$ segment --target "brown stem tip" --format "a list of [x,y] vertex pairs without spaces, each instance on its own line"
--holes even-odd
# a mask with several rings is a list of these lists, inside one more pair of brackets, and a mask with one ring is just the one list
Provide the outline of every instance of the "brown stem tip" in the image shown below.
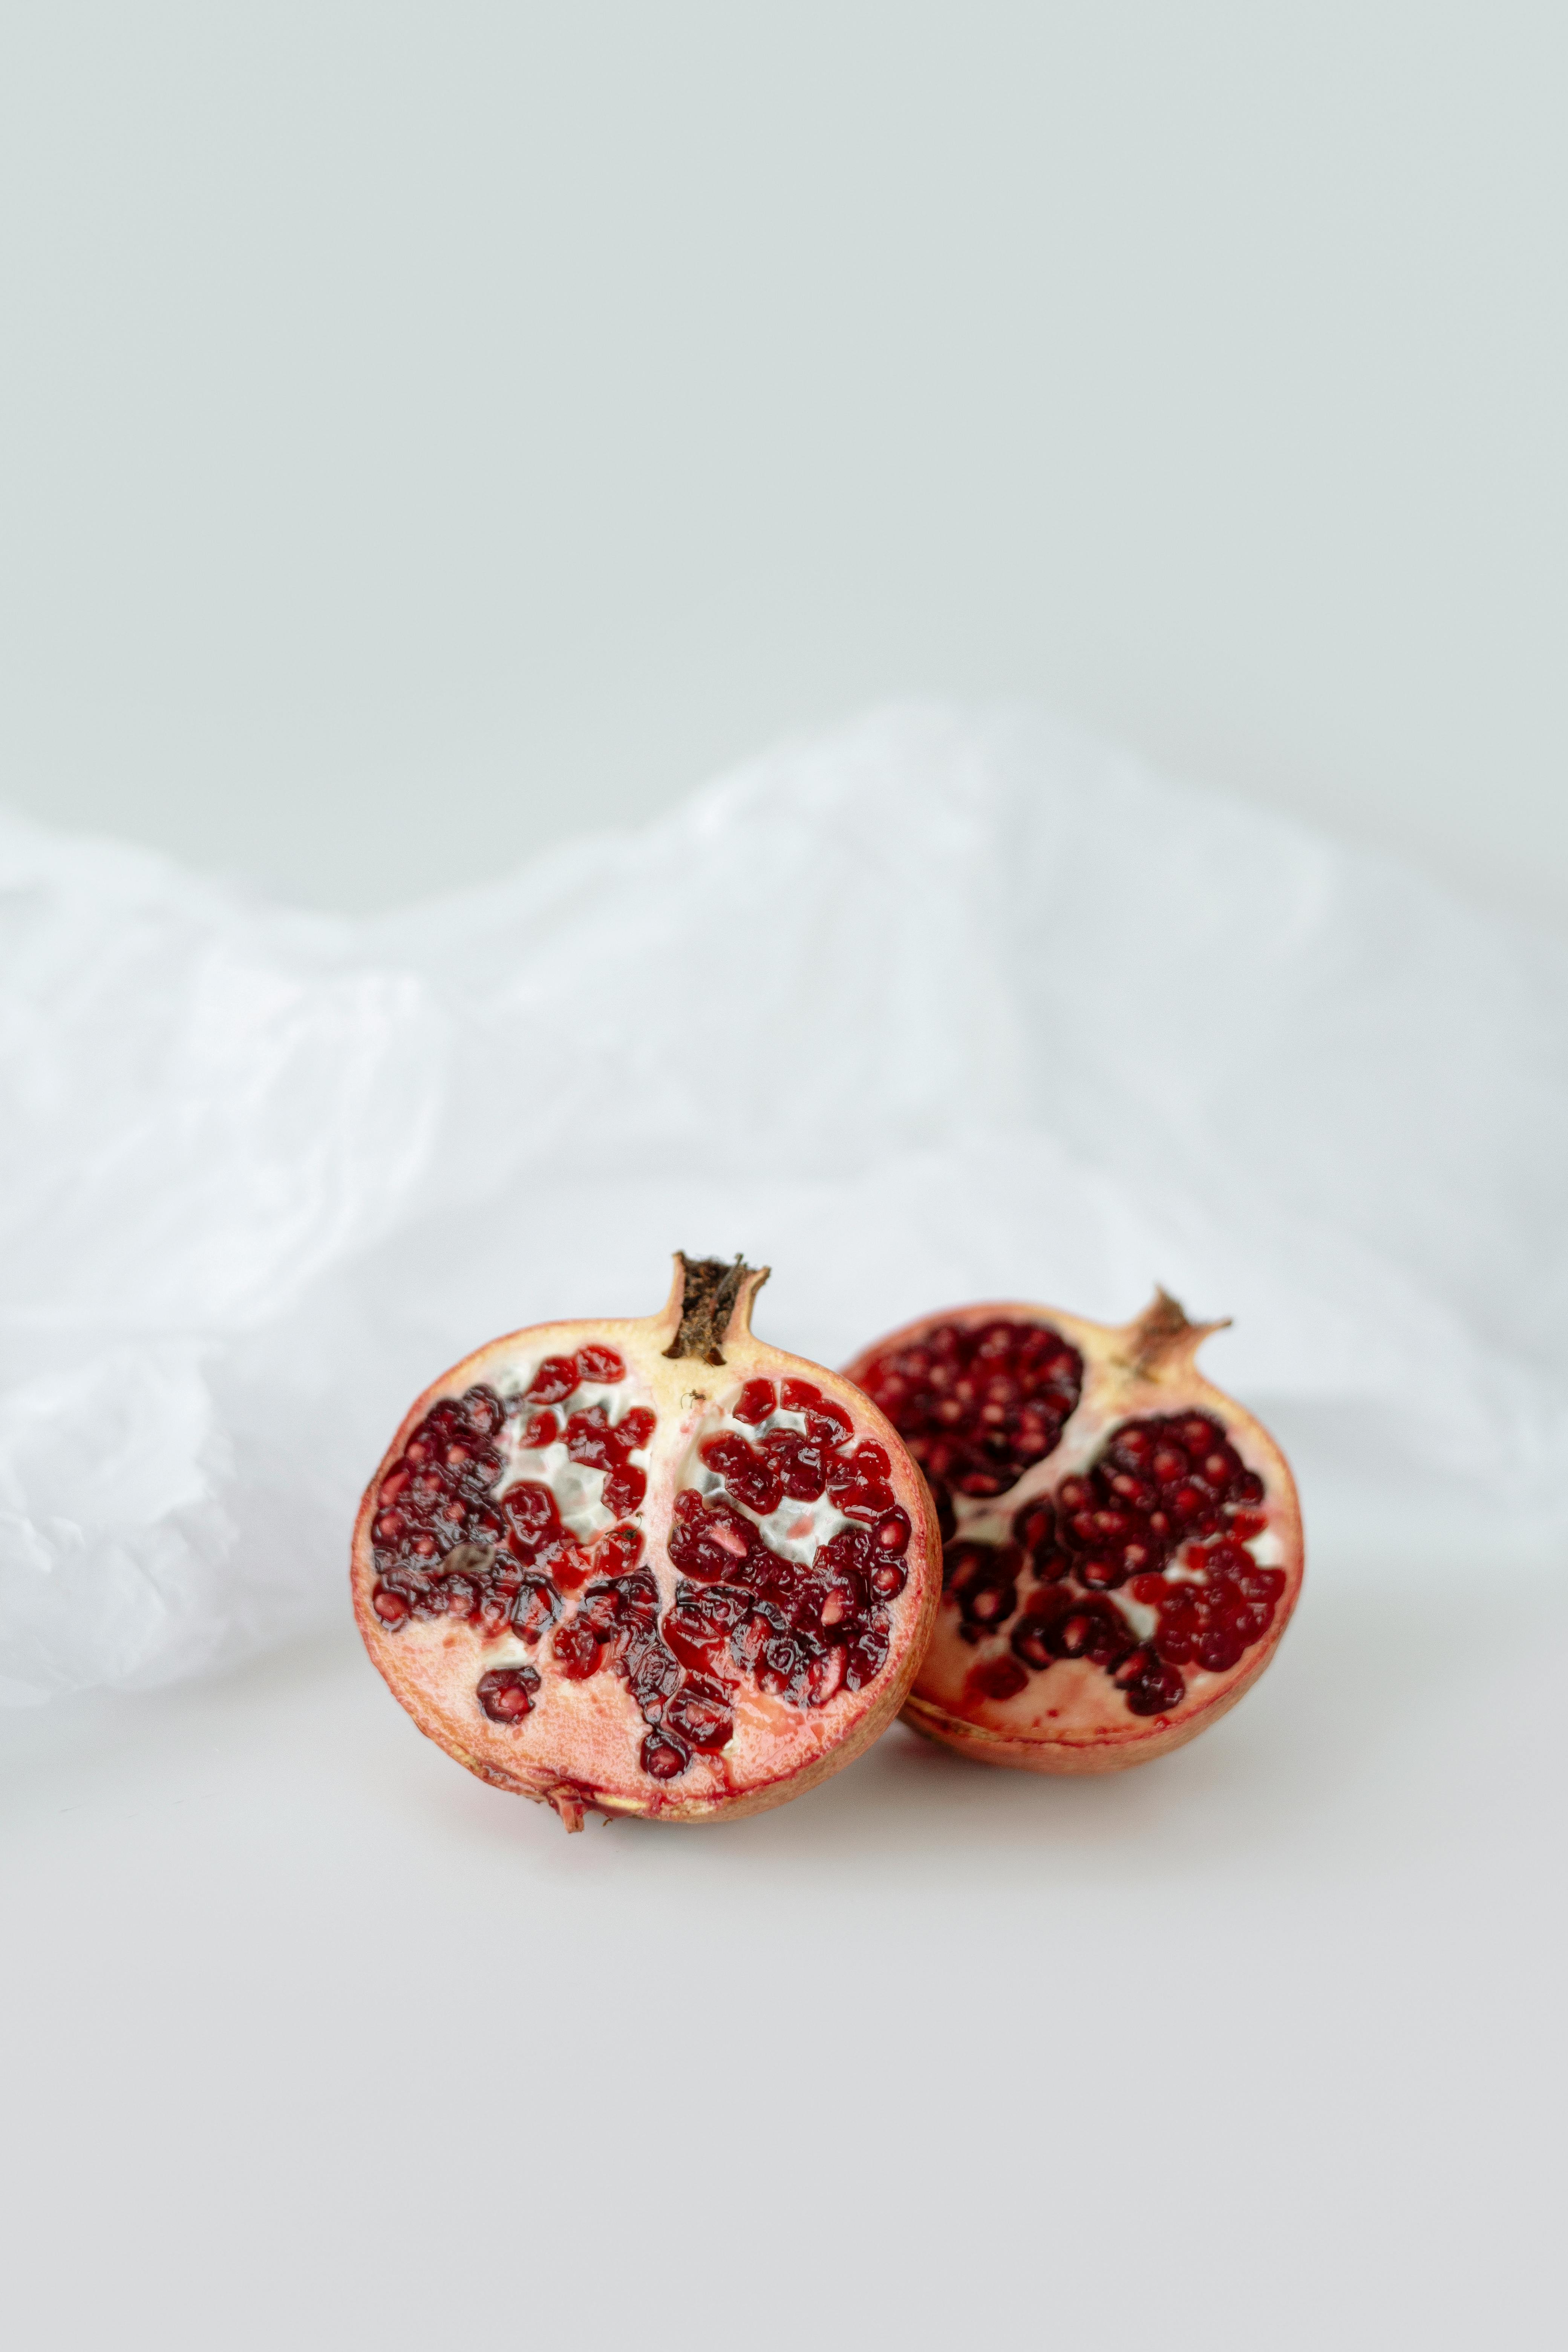
[[724,1362],[721,1345],[742,1291],[749,1283],[754,1291],[767,1277],[769,1269],[751,1270],[739,1256],[731,1265],[717,1259],[694,1260],[677,1252],[685,1280],[679,1325],[673,1343],[665,1352],[669,1359],[693,1358],[714,1366]]
[[579,1832],[583,1830],[584,1812],[583,1791],[570,1783],[559,1783],[547,1792],[547,1801],[556,1811],[563,1825],[568,1832]]
[[1229,1318],[1205,1323],[1190,1322],[1181,1304],[1158,1286],[1152,1302],[1124,1329],[1125,1362],[1140,1376],[1152,1380],[1191,1360],[1204,1339],[1229,1326]]

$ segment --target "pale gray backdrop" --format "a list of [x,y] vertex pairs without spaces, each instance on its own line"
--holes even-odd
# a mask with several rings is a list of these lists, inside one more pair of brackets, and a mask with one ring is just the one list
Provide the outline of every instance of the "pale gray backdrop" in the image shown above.
[[1568,17],[1549,0],[793,0],[790,5],[268,0],[267,5],[10,2],[0,21],[1,795],[37,814],[143,838],[319,902],[370,907],[488,871],[577,827],[647,813],[761,741],[894,693],[1031,694],[1182,769],[1397,847],[1489,900],[1568,925],[1568,700],[1563,697]]

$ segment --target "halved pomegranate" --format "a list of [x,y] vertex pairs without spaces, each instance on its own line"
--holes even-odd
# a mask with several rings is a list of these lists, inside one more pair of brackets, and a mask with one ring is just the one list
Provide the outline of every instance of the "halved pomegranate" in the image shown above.
[[924,1318],[868,1349],[847,1371],[897,1428],[927,1476],[944,1537],[944,1595],[935,1631],[903,1714],[914,1727],[980,1761],[1053,1773],[1103,1772],[1150,1759],[1184,1743],[1234,1706],[1270,1661],[1297,1599],[1304,1567],[1300,1507],[1287,1461],[1258,1422],[1196,1371],[1196,1348],[1219,1324],[1194,1325],[1163,1291],[1132,1324],[1110,1328],[1051,1308],[1016,1304],[974,1306]]
[[940,1601],[941,1538],[922,1475],[881,1413],[843,1377],[762,1344],[750,1332],[751,1306],[767,1271],[679,1256],[668,1304],[654,1318],[538,1326],[494,1341],[432,1384],[409,1412],[362,1502],[351,1571],[356,1616],[373,1660],[422,1730],[486,1781],[553,1806],[569,1829],[581,1828],[584,1808],[689,1822],[739,1817],[796,1796],[860,1753],[903,1704]]

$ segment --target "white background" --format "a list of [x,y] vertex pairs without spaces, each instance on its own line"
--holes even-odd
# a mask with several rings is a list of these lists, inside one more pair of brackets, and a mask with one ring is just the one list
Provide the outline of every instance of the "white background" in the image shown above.
[[[584,825],[638,818],[764,739],[892,692],[1030,692],[1190,772],[1398,849],[1500,908],[1568,929],[1563,697],[1563,18],[1531,6],[436,7],[10,6],[0,27],[3,790],[23,810],[144,840],[322,905],[374,906],[482,876]],[[159,1699],[76,1701],[2,1726],[6,2331],[26,2347],[1019,2340],[1071,2346],[1544,2343],[1560,2318],[1549,2189],[1561,2113],[1559,1549],[1497,1525],[1312,1519],[1312,1584],[1278,1666],[1237,1714],[1176,1759],[1096,1787],[983,1775],[897,1734],[826,1790],[765,1821],[685,1835],[625,1823],[579,1837],[469,1781],[413,1734],[344,1635]]]
[[893,694],[1031,694],[1180,770],[1337,823],[1492,898],[1568,923],[1568,701],[1564,701],[1568,178],[1562,133],[1568,24],[1554,0],[791,0],[791,5],[267,0],[267,5],[12,0],[0,19],[0,472],[5,562],[0,789],[26,809],[153,840],[329,904],[374,905],[485,870],[584,824],[637,815],[772,737]]

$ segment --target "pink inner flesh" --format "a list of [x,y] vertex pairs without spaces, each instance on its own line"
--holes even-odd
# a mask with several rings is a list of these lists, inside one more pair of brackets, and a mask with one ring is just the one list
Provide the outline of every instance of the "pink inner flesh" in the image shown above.
[[[931,1483],[944,1532],[944,1591],[957,1613],[948,1631],[973,1646],[1005,1633],[1009,1646],[975,1663],[966,1686],[976,1699],[1008,1700],[1061,1660],[1083,1660],[1105,1672],[1131,1717],[1165,1716],[1186,1696],[1184,1667],[1227,1674],[1269,1630],[1286,1584],[1282,1570],[1259,1564],[1250,1547],[1265,1532],[1264,1488],[1211,1413],[1135,1416],[1114,1428],[1089,1465],[1016,1509],[1006,1538],[974,1540],[957,1527],[952,1496],[1002,1496],[1027,1469],[1053,1451],[1077,1402],[1081,1360],[1048,1326],[999,1321],[972,1329],[946,1324],[874,1360],[861,1383],[900,1430]],[[1142,1640],[1110,1594],[1121,1590],[1156,1612],[1153,1632]]]
[[[742,1683],[801,1710],[867,1687],[889,1659],[893,1612],[907,1581],[910,1518],[895,1499],[886,1450],[857,1438],[849,1415],[807,1381],[757,1380],[743,1387],[730,1417],[746,1427],[717,1430],[697,1450],[710,1492],[689,1485],[676,1495],[667,1549],[677,1580],[667,1609],[645,1550],[646,1472],[629,1458],[653,1439],[657,1419],[647,1406],[613,1412],[578,1393],[584,1384],[617,1386],[626,1369],[612,1349],[596,1346],[541,1363],[522,1398],[510,1405],[482,1385],[435,1406],[383,1480],[373,1526],[374,1609],[389,1633],[415,1620],[458,1619],[484,1642],[516,1635],[534,1652],[537,1663],[493,1667],[476,1677],[475,1702],[493,1724],[520,1724],[531,1711],[544,1675],[584,1682],[606,1670],[624,1681],[645,1723],[639,1769],[655,1782],[679,1779],[697,1753],[719,1754],[733,1736],[735,1695]],[[496,1441],[510,1413],[524,1445],[565,1444],[571,1461],[605,1473],[602,1498],[615,1523],[585,1543],[566,1528],[551,1486],[537,1478],[500,1486],[505,1458]],[[811,1505],[827,1497],[839,1525],[802,1562],[774,1549],[757,1525],[784,1506]]]

